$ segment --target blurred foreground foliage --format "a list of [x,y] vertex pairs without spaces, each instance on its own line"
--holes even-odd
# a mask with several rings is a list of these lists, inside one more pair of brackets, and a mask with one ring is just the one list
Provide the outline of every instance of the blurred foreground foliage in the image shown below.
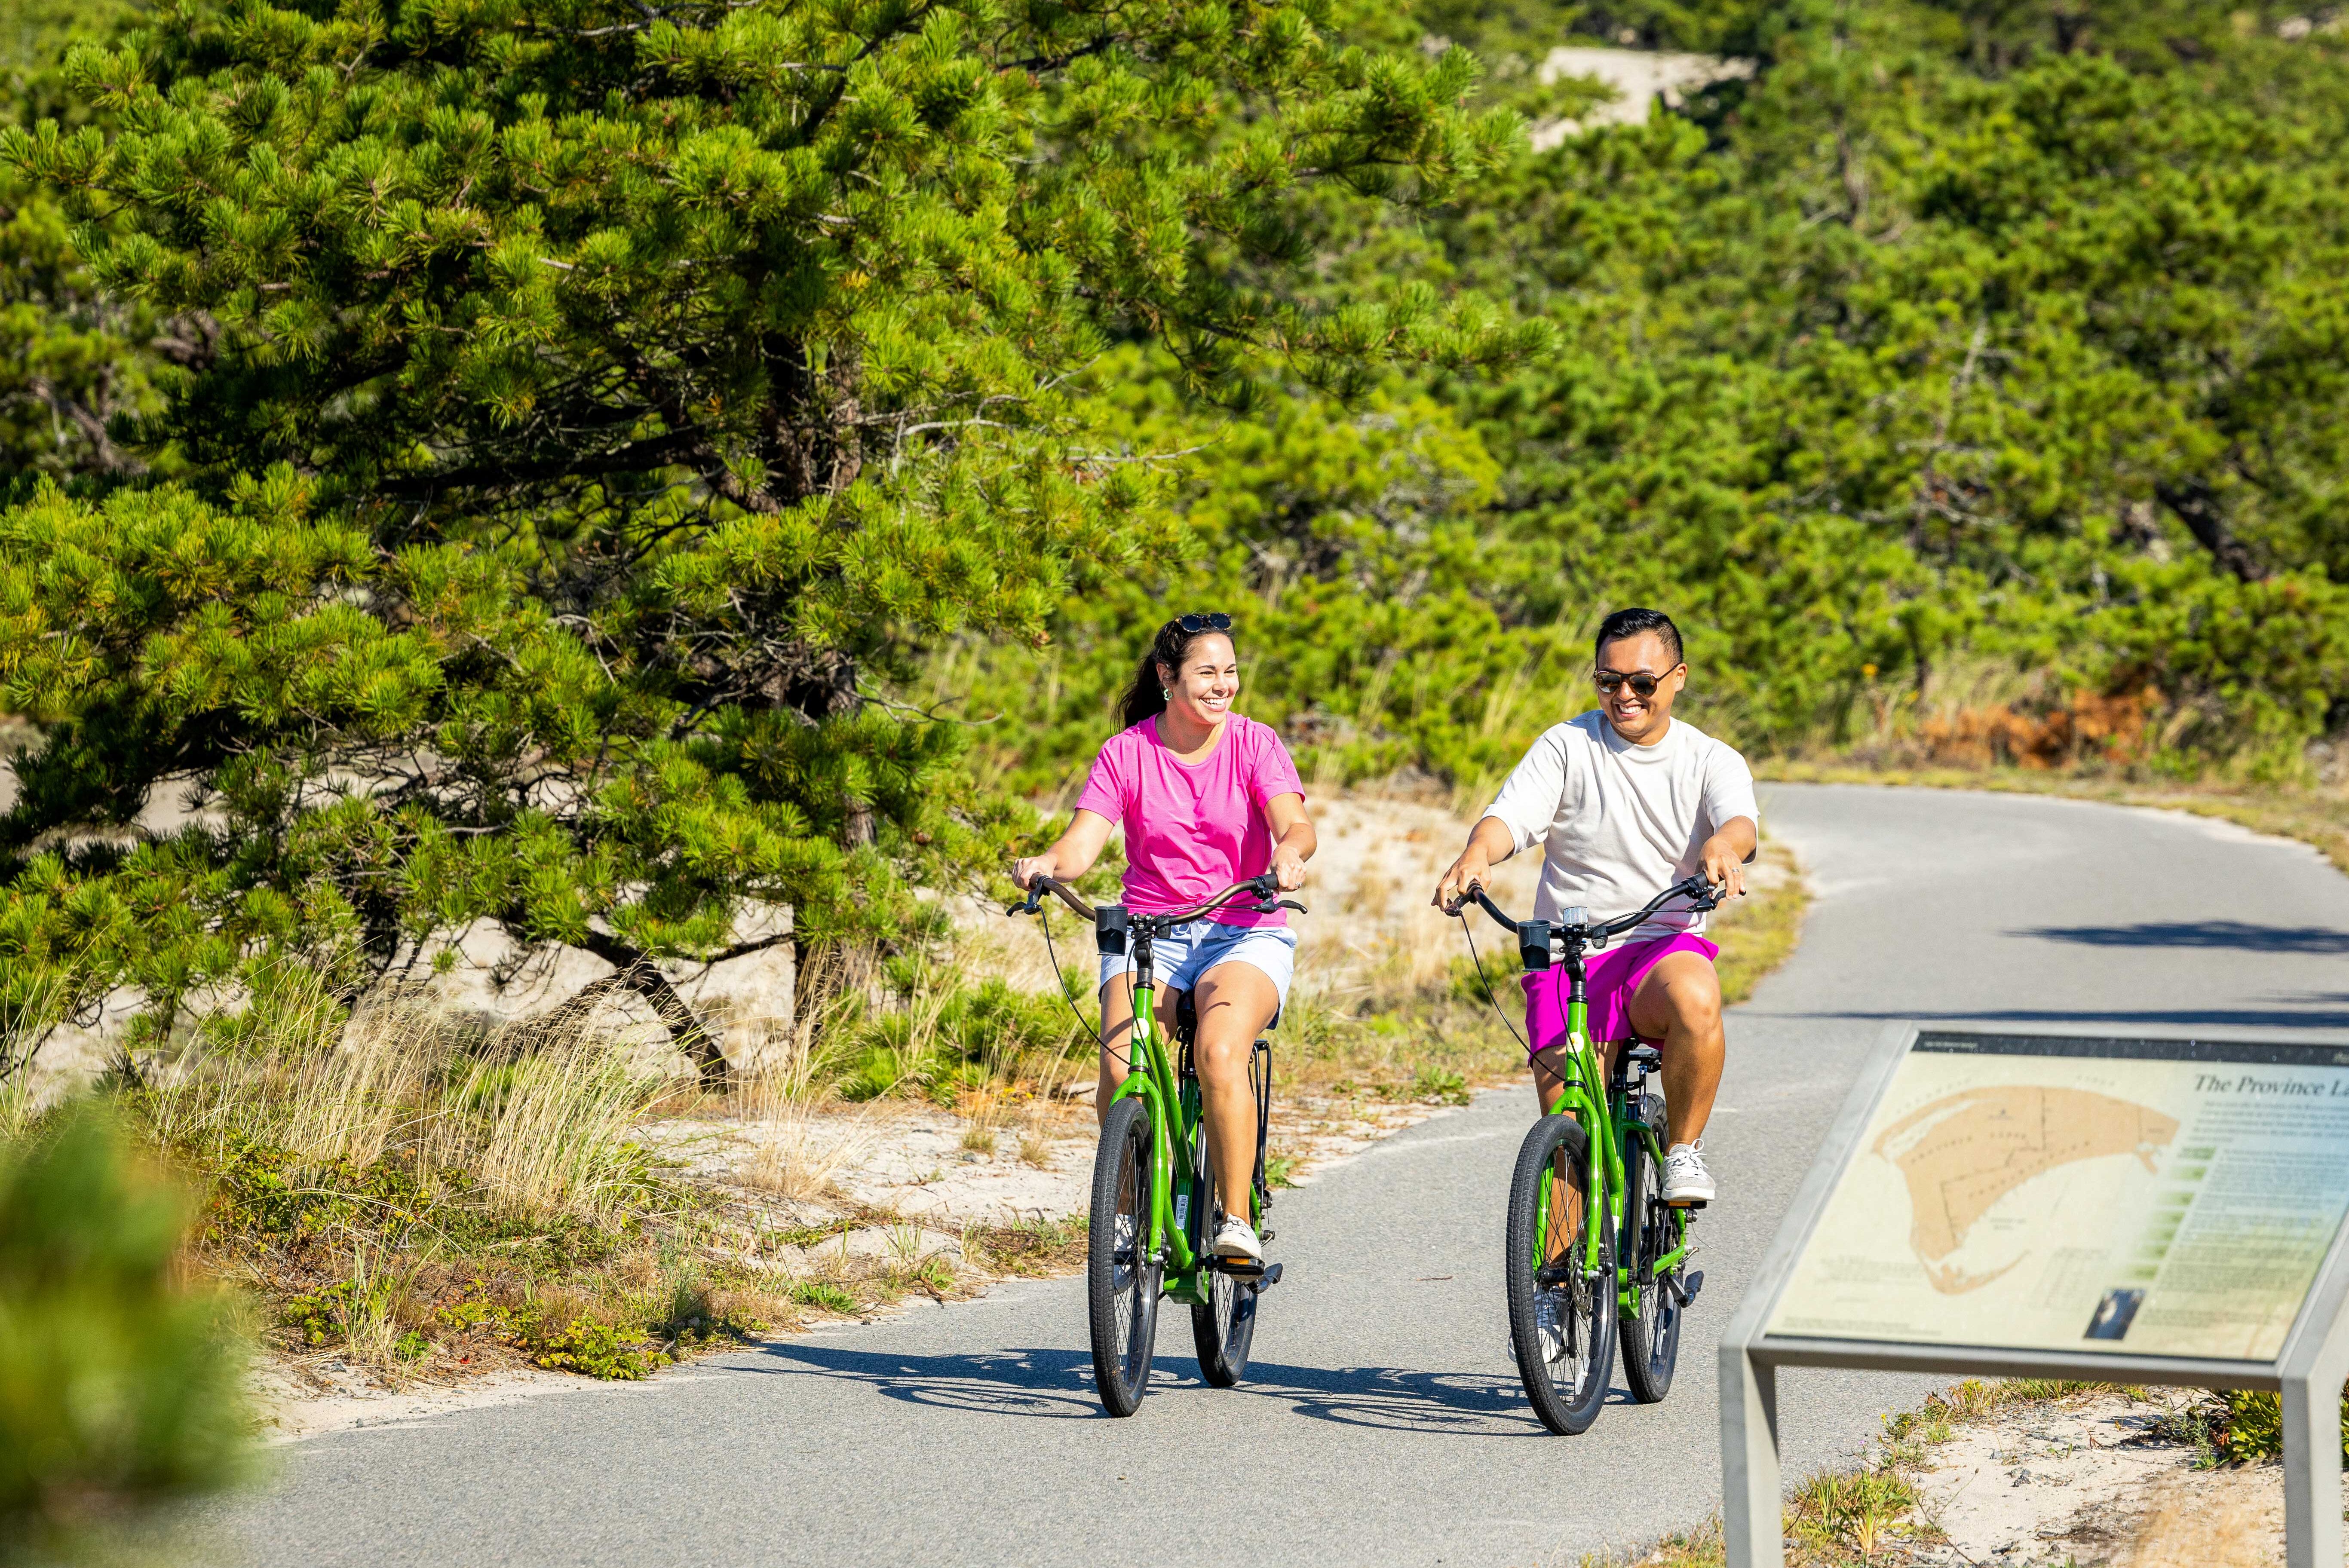
[[0,1145],[0,1560],[37,1562],[68,1554],[95,1530],[128,1524],[142,1507],[226,1485],[243,1473],[250,1458],[251,1429],[243,1384],[243,1357],[220,1298],[185,1284],[181,1253],[191,1209],[183,1193],[156,1171],[98,1104],[59,1111],[41,1126]]

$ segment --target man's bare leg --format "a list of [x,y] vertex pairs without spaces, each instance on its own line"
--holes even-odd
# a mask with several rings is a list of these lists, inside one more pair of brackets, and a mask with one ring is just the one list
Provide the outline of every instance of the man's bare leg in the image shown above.
[[1667,1110],[1667,1148],[1698,1140],[1712,1114],[1722,1075],[1725,1050],[1719,981],[1712,963],[1701,954],[1684,951],[1668,954],[1654,966],[1634,995],[1629,1014],[1634,1032],[1645,1039],[1661,1039],[1661,1070]]

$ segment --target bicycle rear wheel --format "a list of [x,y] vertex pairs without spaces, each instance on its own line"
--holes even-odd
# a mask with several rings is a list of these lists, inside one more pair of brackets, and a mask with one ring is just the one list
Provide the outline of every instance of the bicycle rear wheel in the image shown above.
[[[1241,1280],[1211,1266],[1206,1277],[1206,1299],[1189,1307],[1195,1345],[1203,1378],[1212,1387],[1225,1388],[1236,1386],[1244,1377],[1251,1346],[1259,1294],[1255,1280]],[[1213,1179],[1204,1123],[1195,1137],[1193,1204],[1200,1216],[1195,1250],[1202,1260],[1211,1260],[1216,1224],[1220,1210],[1212,1201]]]
[[[1634,1398],[1642,1403],[1659,1402],[1668,1395],[1674,1375],[1683,1307],[1677,1287],[1685,1267],[1685,1257],[1661,1274],[1654,1264],[1678,1246],[1685,1221],[1683,1215],[1662,1202],[1662,1162],[1650,1154],[1643,1140],[1635,1136],[1626,1140],[1624,1154],[1627,1183],[1625,1222],[1627,1268],[1639,1291],[1639,1310],[1622,1316],[1620,1332],[1623,1369]],[[1640,1118],[1663,1146],[1664,1119],[1662,1100],[1651,1095],[1643,1098]]]
[[1119,1418],[1133,1414],[1145,1393],[1153,1357],[1163,1265],[1148,1252],[1153,1142],[1148,1108],[1137,1098],[1113,1103],[1104,1123],[1095,1166],[1089,1231],[1088,1300],[1092,1350],[1098,1394],[1107,1412]]
[[[1612,1239],[1603,1208],[1588,1201],[1588,1133],[1572,1117],[1551,1114],[1537,1122],[1521,1148],[1508,1204],[1505,1268],[1512,1340],[1523,1384],[1538,1418],[1551,1431],[1570,1436],[1586,1430],[1599,1416],[1609,1390],[1616,1345],[1617,1310]],[[1600,1243],[1599,1278],[1585,1278],[1588,1226],[1597,1225]]]

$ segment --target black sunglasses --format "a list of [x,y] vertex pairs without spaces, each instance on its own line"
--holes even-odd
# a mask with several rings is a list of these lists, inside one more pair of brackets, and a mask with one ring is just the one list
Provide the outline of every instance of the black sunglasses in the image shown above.
[[1184,633],[1194,634],[1207,631],[1228,632],[1232,626],[1232,618],[1226,614],[1218,612],[1203,614],[1185,614],[1178,618],[1176,624]]
[[1594,673],[1594,683],[1602,694],[1610,696],[1628,684],[1634,694],[1643,698],[1652,696],[1659,685],[1672,673],[1668,670],[1662,676],[1643,672],[1626,673],[1599,669]]

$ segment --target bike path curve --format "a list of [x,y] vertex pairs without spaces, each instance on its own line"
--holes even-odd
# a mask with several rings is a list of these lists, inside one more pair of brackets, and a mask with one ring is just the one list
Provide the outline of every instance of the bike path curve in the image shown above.
[[[1103,1418],[1092,1398],[1080,1279],[1009,1284],[975,1303],[792,1337],[631,1386],[595,1387],[296,1444],[271,1489],[210,1511],[208,1531],[227,1560],[272,1564],[1169,1564],[1208,1556],[1268,1563],[1549,1564],[1701,1522],[1719,1505],[1713,1343],[1885,1018],[2089,1025],[2349,1029],[2349,883],[2310,850],[2186,816],[2033,797],[1847,787],[1765,786],[1764,816],[1806,860],[1816,897],[1801,948],[1730,1020],[1731,1061],[1707,1149],[1723,1192],[1698,1233],[1706,1288],[1689,1316],[1675,1390],[1661,1407],[1633,1407],[1623,1391],[1585,1437],[1545,1436],[1525,1403],[1507,1354],[1497,1243],[1510,1163],[1534,1109],[1526,1089],[1494,1093],[1383,1142],[1280,1200],[1275,1217],[1287,1277],[1266,1297],[1247,1383],[1226,1392],[1199,1383],[1183,1309],[1163,1312],[1154,1391],[1133,1419]],[[1780,1387],[1790,1478],[1849,1453],[1930,1385],[1926,1379],[1791,1370]]]

